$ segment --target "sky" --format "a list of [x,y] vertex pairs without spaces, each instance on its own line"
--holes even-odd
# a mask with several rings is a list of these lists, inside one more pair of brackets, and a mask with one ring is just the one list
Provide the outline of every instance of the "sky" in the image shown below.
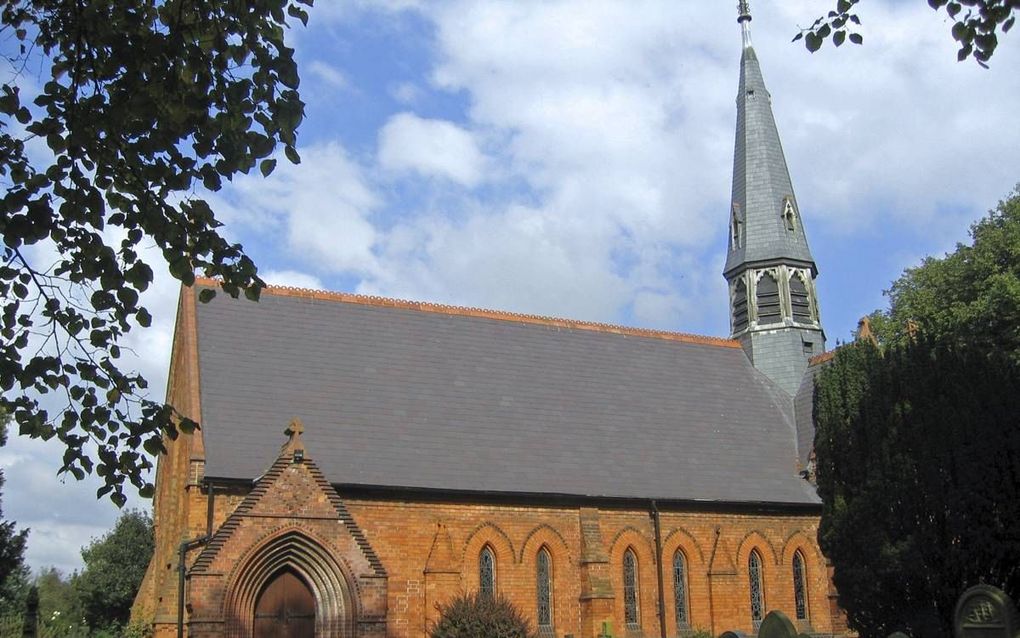
[[[726,248],[741,37],[734,2],[682,0],[318,0],[306,29],[299,24],[286,35],[298,58],[306,116],[299,133],[300,166],[281,161],[272,177],[241,176],[208,198],[230,238],[241,242],[271,283],[727,336],[726,286],[721,274]],[[885,304],[883,289],[926,255],[941,255],[966,239],[969,226],[1020,183],[1020,134],[1015,110],[1020,98],[1020,35],[1004,37],[988,71],[970,61],[958,63],[947,17],[920,0],[870,0],[859,7],[865,44],[810,53],[790,38],[835,3],[815,0],[751,0],[753,40],[770,93],[808,240],[819,268],[820,311],[829,346],[848,340],[860,317]],[[33,568],[81,569],[80,547],[109,530],[119,513],[115,505],[95,500],[96,481],[57,477],[61,448],[12,435],[1,453],[4,517],[31,529],[26,559]],[[154,326],[129,335],[135,363],[160,401],[165,388],[178,288],[155,257],[156,283],[144,296]],[[150,502],[132,496],[128,507],[152,508]]]

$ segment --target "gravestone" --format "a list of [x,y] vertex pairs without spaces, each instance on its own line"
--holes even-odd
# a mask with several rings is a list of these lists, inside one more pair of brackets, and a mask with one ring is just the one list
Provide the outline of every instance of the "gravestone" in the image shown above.
[[966,590],[959,598],[955,609],[953,626],[955,638],[1013,638],[1020,626],[1020,621],[1015,604],[1001,589],[987,585],[977,585]]
[[733,631],[728,631],[721,633],[719,638],[749,638],[747,635],[741,632]]
[[790,619],[783,613],[777,610],[773,610],[766,615],[760,626],[758,633],[758,638],[798,638],[799,633]]
[[908,635],[902,632],[898,631],[896,631],[888,636],[888,638],[910,638]]

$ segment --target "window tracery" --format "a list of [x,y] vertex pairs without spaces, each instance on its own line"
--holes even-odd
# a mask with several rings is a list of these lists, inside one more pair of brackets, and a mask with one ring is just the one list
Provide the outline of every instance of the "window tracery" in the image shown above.
[[687,573],[685,557],[682,551],[677,550],[673,558],[674,596],[674,601],[676,620],[678,630],[686,630],[689,626],[687,591]]
[[537,620],[538,629],[552,629],[552,603],[551,580],[551,556],[544,546],[538,553],[536,563]]
[[492,597],[495,595],[495,574],[496,564],[494,552],[488,545],[482,551],[479,557],[479,591],[483,596]]
[[794,554],[793,561],[793,577],[795,600],[795,610],[797,620],[807,620],[808,616],[807,609],[807,602],[806,571],[803,556],[799,550]]
[[761,558],[757,550],[752,550],[748,560],[748,570],[750,589],[751,614],[753,626],[756,632],[758,630],[763,619],[765,606],[763,594],[763,588],[762,563]]
[[625,622],[629,627],[634,628],[639,627],[638,604],[637,567],[636,557],[632,549],[627,549],[624,555],[623,562],[624,595],[625,617]]

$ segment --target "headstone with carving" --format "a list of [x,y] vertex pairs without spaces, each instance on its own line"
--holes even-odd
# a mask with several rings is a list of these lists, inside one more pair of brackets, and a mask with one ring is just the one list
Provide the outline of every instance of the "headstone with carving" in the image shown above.
[[1006,593],[995,587],[987,585],[977,585],[965,591],[958,600],[954,614],[954,638],[1013,638],[1020,627],[1020,619],[1015,604]]
[[783,613],[777,610],[773,610],[766,615],[761,624],[758,633],[758,638],[798,638],[799,633],[790,619]]

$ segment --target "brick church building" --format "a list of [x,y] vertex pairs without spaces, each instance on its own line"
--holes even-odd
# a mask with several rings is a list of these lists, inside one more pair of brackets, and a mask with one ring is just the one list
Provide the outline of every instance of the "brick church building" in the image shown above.
[[817,269],[810,253],[763,78],[749,35],[745,1],[739,19],[743,29],[728,254],[724,274],[730,286],[731,336],[718,338],[327,292],[269,286],[257,304],[219,295],[208,304],[197,301],[208,280],[181,290],[167,399],[202,428],[168,443],[168,453],[159,459],[155,501],[156,550],[135,603],[134,618],[153,625],[157,636],[422,638],[437,617],[436,606],[462,591],[497,592],[513,600],[543,636],[593,638],[607,631],[615,636],[677,637],[696,630],[753,632],[768,610],[781,609],[807,633],[829,635],[846,631],[816,537],[821,505],[810,481],[812,363],[825,349],[814,283]]

